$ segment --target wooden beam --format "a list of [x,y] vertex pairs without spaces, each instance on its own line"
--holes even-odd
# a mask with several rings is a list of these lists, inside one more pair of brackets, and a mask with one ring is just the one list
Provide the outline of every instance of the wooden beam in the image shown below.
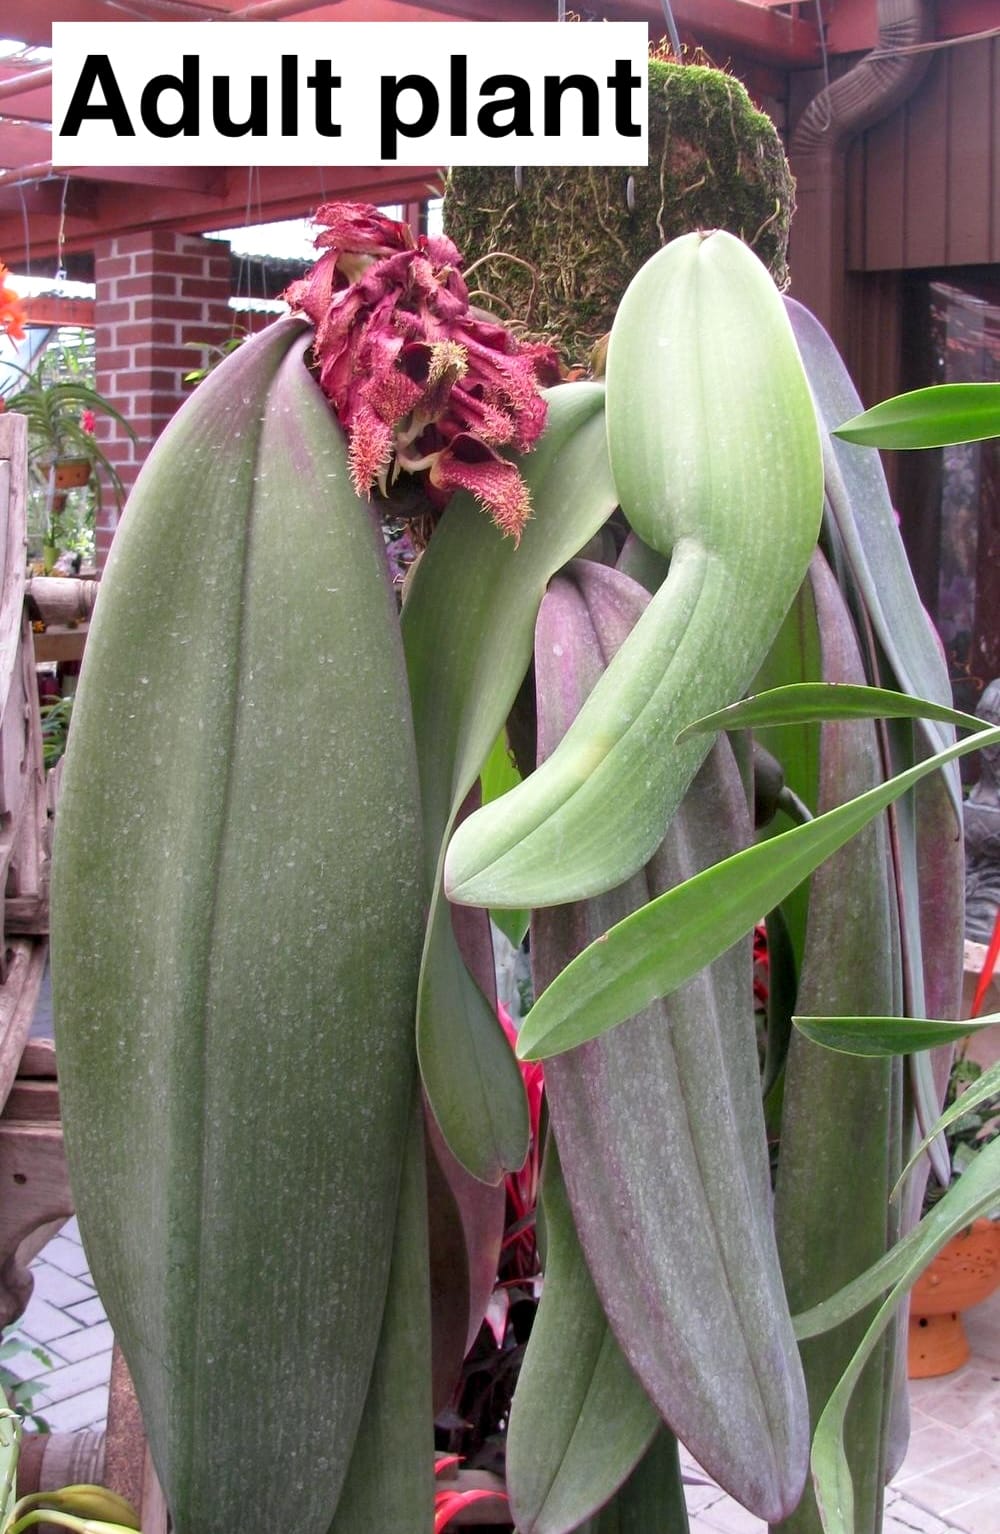
[[14,168],[41,161],[51,152],[51,134],[49,130],[38,125],[5,121],[0,117],[0,168]]
[[214,200],[224,194],[229,172],[220,168],[173,166],[144,167],[138,170],[132,167],[56,167],[54,174],[67,175],[77,181],[106,184],[119,183],[133,187],[139,178],[144,186],[179,192],[205,201]]
[[50,327],[55,326],[77,326],[83,328],[94,328],[94,301],[90,299],[77,299],[48,295],[40,295],[22,300],[26,321],[29,325]]
[[[97,241],[119,234],[160,226],[191,233],[310,215],[321,202],[342,199],[395,204],[441,194],[440,171],[435,167],[387,167],[277,167],[206,172],[220,176],[220,185],[213,196],[164,184],[147,184],[147,171],[118,171],[122,181],[69,181],[64,252],[92,251]],[[59,180],[20,186],[13,175],[6,184],[0,171],[0,248],[10,269],[21,270],[27,259],[21,203],[22,192],[28,214],[32,261],[43,261],[56,254],[63,185]]]

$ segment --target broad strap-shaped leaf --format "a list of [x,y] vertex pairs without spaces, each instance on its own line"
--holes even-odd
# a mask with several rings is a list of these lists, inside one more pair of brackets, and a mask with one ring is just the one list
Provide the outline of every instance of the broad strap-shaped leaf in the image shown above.
[[832,435],[845,441],[874,448],[900,450],[933,448],[978,441],[1000,436],[1000,382],[942,384],[911,391],[883,401],[835,428]]
[[[936,638],[920,602],[899,533],[880,460],[876,453],[828,436],[824,443],[824,469],[828,512],[848,566],[845,576],[860,596],[877,639],[892,668],[896,685],[902,691],[950,706],[952,699],[947,670]],[[830,432],[864,408],[835,345],[817,319],[795,300],[785,298],[786,304],[822,425]],[[935,722],[927,720],[920,729],[932,750],[948,744],[948,736]],[[957,783],[952,786],[953,801],[958,805]]]
[[607,437],[618,498],[633,529],[671,563],[665,581],[552,756],[511,794],[484,809],[459,828],[449,848],[445,881],[451,899],[490,906],[549,906],[599,893],[633,875],[652,854],[705,754],[704,740],[671,751],[663,747],[690,718],[739,698],[760,666],[805,574],[819,530],[823,501],[821,448],[812,402],[786,315],[768,272],[738,239],[719,231],[683,236],[659,251],[634,277],[619,306],[609,344],[607,371]]
[[771,909],[872,818],[931,773],[974,750],[1000,743],[1000,729],[990,729],[941,751],[881,785],[806,824],[730,857],[679,885],[606,931],[570,964],[536,1002],[519,1035],[518,1054],[523,1059],[544,1059],[595,1037],[634,1014],[657,996],[666,996],[750,930],[761,910]]
[[[898,1163],[893,1144],[895,1121],[892,1063],[835,1056],[796,1036],[791,1040],[785,1069],[775,1199],[775,1226],[789,1304],[799,1311],[863,1271],[884,1253],[891,1239],[887,1218],[888,1191]],[[797,1004],[799,1008],[843,1006],[859,1010],[886,1010],[894,1000],[894,892],[886,826],[876,820],[812,874]],[[881,767],[874,724],[848,712],[820,729],[818,812],[881,781]],[[827,693],[840,698],[868,690],[858,685],[864,674],[850,615],[823,557],[816,553],[809,574],[821,667]],[[871,1529],[881,1522],[885,1451],[883,1429],[884,1359],[873,1361],[856,1395],[848,1447]],[[863,1323],[856,1321],[801,1347],[812,1421],[818,1418],[862,1335]],[[819,1516],[809,1488],[796,1509],[777,1526],[785,1534],[818,1534]],[[797,689],[800,694],[822,691],[823,683]]]
[[[504,1230],[506,1202],[504,1184],[488,1185],[473,1177],[452,1155],[433,1116],[428,1113],[427,1132],[434,1326],[436,1347],[440,1321],[449,1316],[448,1331],[452,1332],[451,1375],[446,1387],[449,1394],[460,1372],[461,1364],[478,1333],[495,1284]],[[445,1386],[447,1369],[440,1370],[435,1356],[435,1379]],[[444,1404],[446,1396],[435,1390],[436,1406]]]
[[689,1523],[677,1439],[665,1428],[661,1428],[650,1447],[626,1482],[606,1505],[580,1528],[577,1534],[688,1534]]
[[535,618],[548,580],[603,524],[616,502],[605,446],[602,390],[598,385],[572,384],[548,392],[549,423],[536,449],[524,459],[522,473],[531,491],[534,513],[515,549],[463,494],[452,501],[415,573],[402,621],[416,731],[431,901],[421,974],[417,1027],[418,1051],[425,1088],[433,1111],[454,1154],[476,1177],[492,1183],[524,1160],[529,1128],[520,1074],[494,1012],[468,974],[457,949],[441,884],[442,853],[460,808],[499,733],[530,662]]
[[507,1485],[513,1511],[520,1534],[569,1534],[611,1497],[642,1457],[661,1427],[660,1416],[632,1371],[612,1333],[594,1287],[576,1232],[553,1142],[549,1140],[542,1180],[546,1244],[544,1287],[512,1403],[506,1450]]
[[[521,781],[521,775],[516,765],[508,742],[506,728],[497,737],[480,774],[481,803],[488,803],[508,792]],[[491,918],[514,948],[519,948],[527,933],[530,920],[530,910],[499,910],[490,913]]]
[[[770,1215],[770,1190],[751,1002],[750,948],[744,941],[665,1003],[656,1003],[612,1035],[550,1061],[545,1070],[549,1107],[577,1229],[600,1297],[620,1345],[666,1421],[716,1479],[762,1517],[786,1512],[799,1497],[807,1454],[802,1378],[790,1334]],[[739,773],[724,741],[709,756],[648,868],[625,885],[581,903],[534,913],[532,953],[537,992],[602,928],[693,870],[750,838],[748,809]],[[580,561],[554,580],[541,610],[536,635],[536,681],[540,755],[551,751],[647,599],[641,589],[618,572]]]
[[421,1106],[415,1101],[411,1109],[410,1132],[404,1157],[385,1310],[361,1422],[330,1534],[371,1534],[376,1529],[388,1534],[431,1534],[434,1502],[431,1373],[430,1297],[428,1291],[428,1236],[424,1138]]
[[[312,1534],[328,1530],[359,1423],[381,1325],[415,1069],[412,1022],[425,894],[415,754],[398,625],[380,538],[351,485],[342,433],[304,363],[309,331],[290,319],[244,345],[204,382],[166,429],[143,468],[102,582],[67,755],[52,882],[53,985],[63,1123],[80,1223],[92,1270],[138,1389],[150,1445],[178,1534],[198,1534],[253,1518]],[[289,559],[289,548],[309,549],[305,566]]]

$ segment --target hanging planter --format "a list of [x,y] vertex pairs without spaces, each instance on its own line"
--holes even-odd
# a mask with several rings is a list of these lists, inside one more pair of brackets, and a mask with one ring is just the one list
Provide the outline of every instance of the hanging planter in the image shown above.
[[82,456],[62,457],[49,461],[42,466],[57,495],[76,489],[85,487],[90,481],[93,471],[93,462],[91,458]]
[[910,1378],[932,1377],[949,1373],[961,1367],[969,1358],[970,1348],[961,1317],[961,1311],[984,1302],[1000,1284],[1000,1222],[982,1217],[949,1242],[921,1276],[913,1290],[909,1328],[908,1371]]

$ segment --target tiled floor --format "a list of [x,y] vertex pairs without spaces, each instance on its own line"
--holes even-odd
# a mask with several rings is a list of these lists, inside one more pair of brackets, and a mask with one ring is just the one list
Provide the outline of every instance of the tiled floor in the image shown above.
[[[965,1322],[973,1357],[959,1370],[945,1377],[911,1382],[911,1435],[907,1458],[887,1494],[883,1534],[943,1534],[952,1529],[967,1534],[1000,1534],[1000,1289],[990,1300],[965,1314]],[[692,1530],[699,1534],[766,1534],[767,1526],[712,1486],[690,1487],[688,1501]]]
[[[888,1494],[883,1534],[943,1534],[952,1529],[967,1534],[1000,1534],[1000,1293],[967,1314],[966,1323],[973,1356],[961,1370],[942,1378],[911,1383],[912,1431],[907,1459]],[[51,1360],[51,1370],[27,1351],[8,1361],[7,1366],[22,1379],[37,1379],[45,1385],[33,1404],[56,1432],[104,1425],[111,1357],[111,1330],[92,1285],[74,1219],[65,1226],[34,1262],[35,1291],[17,1330],[28,1346],[42,1348]],[[766,1526],[712,1485],[691,1485],[688,1500],[693,1534],[766,1534]]]

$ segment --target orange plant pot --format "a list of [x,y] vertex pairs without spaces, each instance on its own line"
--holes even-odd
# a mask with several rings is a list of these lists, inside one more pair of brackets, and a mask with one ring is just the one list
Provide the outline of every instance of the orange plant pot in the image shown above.
[[984,1301],[1000,1283],[1000,1222],[981,1217],[949,1242],[920,1277],[912,1290],[908,1345],[908,1371],[910,1378],[932,1377],[955,1371],[968,1359],[970,1350],[959,1312]]

